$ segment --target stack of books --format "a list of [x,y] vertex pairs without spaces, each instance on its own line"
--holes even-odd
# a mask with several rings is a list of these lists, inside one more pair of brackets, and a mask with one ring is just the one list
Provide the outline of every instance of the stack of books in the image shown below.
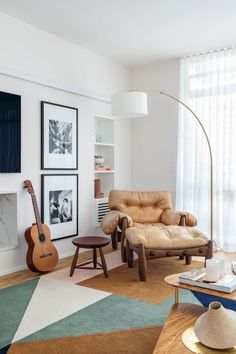
[[230,293],[236,290],[236,275],[228,274],[227,274],[218,281],[216,282],[207,282],[206,279],[206,271],[205,267],[200,269],[194,269],[190,271],[183,273],[179,276],[179,282],[182,283],[186,284],[200,287],[219,291],[227,293]]
[[95,170],[98,171],[107,171],[112,170],[112,168],[108,166],[102,165],[96,165],[96,166]]

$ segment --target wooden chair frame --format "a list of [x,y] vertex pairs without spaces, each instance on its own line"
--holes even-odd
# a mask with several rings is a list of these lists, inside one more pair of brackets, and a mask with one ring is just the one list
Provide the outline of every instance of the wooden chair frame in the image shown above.
[[[138,255],[138,260],[139,276],[141,281],[146,281],[147,277],[147,260],[158,258],[168,257],[179,256],[180,259],[185,259],[186,264],[191,264],[192,256],[198,256],[205,257],[205,260],[212,258],[213,254],[213,242],[209,240],[208,244],[203,246],[189,248],[175,249],[165,249],[167,250],[159,249],[146,249],[142,243],[137,248],[129,242],[125,235],[125,231],[128,226],[128,222],[127,218],[124,218],[120,227],[121,231],[116,230],[111,236],[113,249],[117,249],[119,238],[121,243],[121,256],[123,262],[128,262],[128,267],[133,268],[134,260],[133,251]],[[186,220],[185,216],[181,216],[179,226],[186,226]],[[126,247],[125,244],[125,238],[126,240]]]

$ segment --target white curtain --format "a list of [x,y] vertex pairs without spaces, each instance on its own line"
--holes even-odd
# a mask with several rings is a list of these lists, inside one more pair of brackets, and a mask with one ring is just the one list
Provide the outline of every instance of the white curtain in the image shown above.
[[[227,49],[188,57],[181,60],[180,81],[180,98],[190,106],[200,119],[206,130],[209,137],[213,152],[214,176],[214,239],[219,246],[227,251],[236,251],[236,49]],[[209,154],[206,139],[200,127],[192,115],[185,109],[180,106],[179,118],[177,176],[176,208],[192,212],[198,218],[198,229],[210,236],[210,165]]]

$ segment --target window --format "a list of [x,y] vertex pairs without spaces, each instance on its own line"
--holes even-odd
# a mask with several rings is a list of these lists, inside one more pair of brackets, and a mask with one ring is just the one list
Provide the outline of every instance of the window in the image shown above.
[[[197,115],[208,133],[213,153],[214,181],[214,240],[224,249],[230,251],[236,251],[236,49],[228,49],[205,54],[195,55],[181,60],[180,89],[181,99],[190,106]],[[177,207],[183,209],[192,211],[198,220],[198,228],[209,236],[210,232],[210,167],[209,154],[206,141],[202,131],[196,122],[187,111],[180,108],[179,118],[177,180],[176,197]]]

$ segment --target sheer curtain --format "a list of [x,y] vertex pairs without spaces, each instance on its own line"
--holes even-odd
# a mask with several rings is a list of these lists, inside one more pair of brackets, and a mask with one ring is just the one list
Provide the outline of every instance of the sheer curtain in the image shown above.
[[[200,119],[208,133],[213,152],[214,176],[214,239],[219,246],[227,251],[236,251],[236,49],[226,49],[219,51],[187,57],[181,60],[180,81],[180,98],[191,107]],[[209,154],[206,140],[200,127],[193,117],[186,109],[180,108],[178,134],[178,151],[177,172],[176,205],[177,209],[190,211],[198,218],[198,228],[210,236],[210,167]]]

